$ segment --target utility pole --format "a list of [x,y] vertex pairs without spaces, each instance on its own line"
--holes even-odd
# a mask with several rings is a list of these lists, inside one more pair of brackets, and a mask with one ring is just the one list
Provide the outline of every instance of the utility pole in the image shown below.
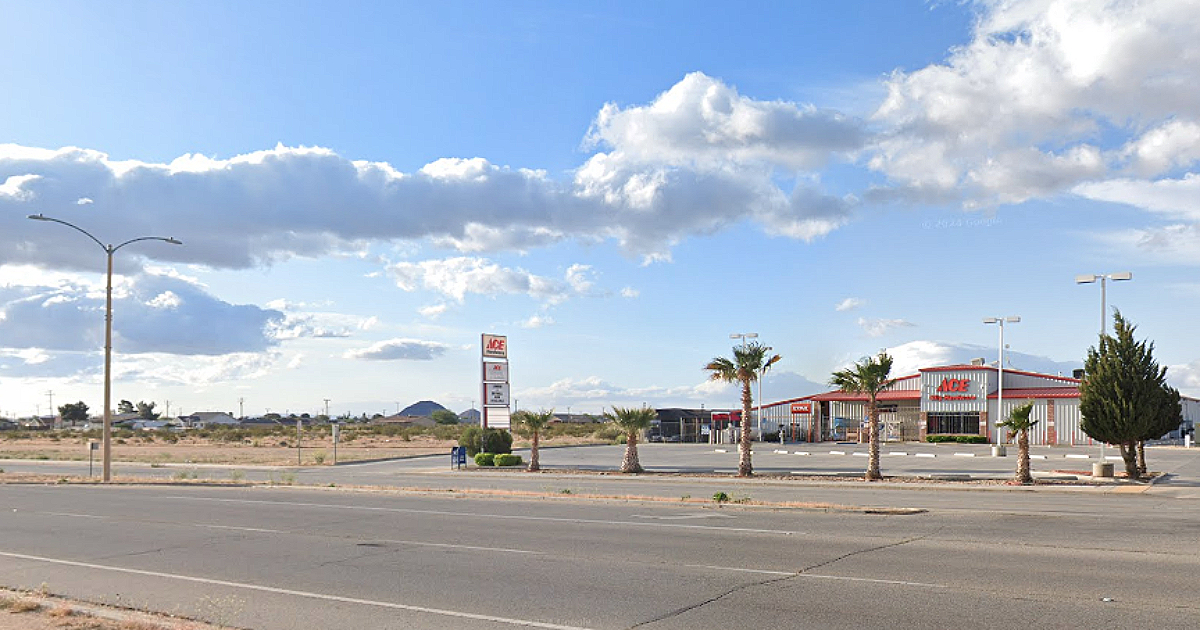
[[329,406],[330,400],[329,398],[325,398],[323,399],[325,406],[325,414],[327,421],[328,421],[330,417],[329,414]]
[[53,402],[53,390],[48,390],[47,394],[49,398],[50,409],[50,413],[56,418],[55,422],[56,428],[60,427],[61,425],[57,415],[55,412],[55,408]]
[[239,419],[244,419],[244,398],[240,396],[238,400],[239,406]]

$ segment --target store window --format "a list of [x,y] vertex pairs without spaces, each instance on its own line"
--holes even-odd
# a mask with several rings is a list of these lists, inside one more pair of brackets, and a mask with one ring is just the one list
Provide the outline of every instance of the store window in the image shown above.
[[964,434],[979,435],[980,417],[979,412],[944,412],[934,413],[927,413],[927,434]]

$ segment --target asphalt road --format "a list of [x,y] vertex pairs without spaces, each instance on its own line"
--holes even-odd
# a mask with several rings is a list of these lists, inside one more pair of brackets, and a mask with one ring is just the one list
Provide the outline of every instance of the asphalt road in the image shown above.
[[[13,587],[40,587],[77,598],[145,607],[258,630],[305,628],[688,628],[1043,628],[1200,628],[1195,576],[1200,575],[1200,502],[1181,497],[1115,493],[898,491],[914,502],[950,497],[958,500],[924,513],[903,516],[835,511],[747,509],[658,502],[492,499],[449,494],[350,492],[304,488],[224,488],[185,486],[2,485],[0,489],[0,582]],[[506,479],[539,477],[501,474]]]

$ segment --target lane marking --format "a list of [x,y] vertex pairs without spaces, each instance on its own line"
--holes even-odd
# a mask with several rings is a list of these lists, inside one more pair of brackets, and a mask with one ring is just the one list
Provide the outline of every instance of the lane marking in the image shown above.
[[0,556],[59,565],[109,571],[142,576],[173,579],[182,581],[250,590],[275,594],[409,611],[459,618],[554,630],[591,630],[577,626],[571,626],[443,609],[421,606],[348,597],[223,580],[89,563],[0,551]]
[[[462,549],[466,550],[538,555],[544,555],[546,552],[509,548],[498,548],[479,546],[421,541],[392,539],[373,539],[382,542],[415,546]],[[194,527],[212,529],[240,531],[259,533],[299,535],[309,535],[303,532],[273,529],[198,523],[187,523],[167,521],[152,521],[157,524],[184,527]],[[33,512],[38,514],[106,520],[112,518],[107,516],[74,513],[52,512]],[[735,518],[731,516],[719,515],[723,518]]]
[[606,525],[618,525],[733,532],[793,535],[803,534],[803,532],[784,530],[667,523],[660,523],[572,518],[492,514],[399,508],[312,503],[308,502],[275,501],[205,497],[167,496],[162,498],[177,500],[218,502],[263,505],[305,507],[399,513],[496,519]]
[[[245,531],[261,533],[280,533],[282,534],[291,533],[284,530],[258,528],[209,524],[196,523],[191,525],[204,528],[241,531]],[[179,523],[179,525],[187,525],[189,524]]]
[[823,574],[805,573],[721,566],[713,565],[688,564],[684,567],[761,574],[765,575],[788,576],[801,578],[824,579],[846,581],[931,588],[949,588],[945,585],[907,581],[839,576]]

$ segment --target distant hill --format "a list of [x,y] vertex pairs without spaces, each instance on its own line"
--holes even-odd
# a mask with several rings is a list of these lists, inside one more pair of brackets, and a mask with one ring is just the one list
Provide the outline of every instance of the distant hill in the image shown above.
[[458,415],[460,422],[475,423],[479,423],[481,419],[481,414],[479,410],[475,409],[470,409],[463,412]]
[[409,406],[400,411],[398,415],[403,416],[426,417],[432,416],[433,412],[440,410],[448,410],[443,406],[435,402],[429,401],[420,401]]

